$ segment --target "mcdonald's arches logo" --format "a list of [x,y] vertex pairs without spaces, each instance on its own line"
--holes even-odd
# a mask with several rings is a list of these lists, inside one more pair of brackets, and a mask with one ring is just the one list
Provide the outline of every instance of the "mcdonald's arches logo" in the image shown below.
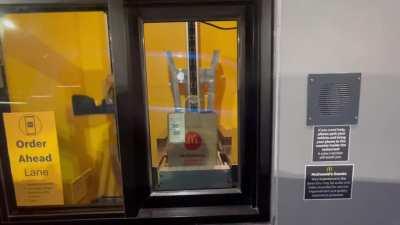
[[188,150],[196,150],[200,147],[202,143],[202,139],[200,135],[198,133],[194,132],[190,131],[192,132],[187,132],[185,138],[185,148]]

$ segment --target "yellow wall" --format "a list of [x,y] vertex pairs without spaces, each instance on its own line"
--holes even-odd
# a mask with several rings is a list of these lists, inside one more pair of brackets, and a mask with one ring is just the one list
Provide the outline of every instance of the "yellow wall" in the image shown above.
[[[110,151],[114,151],[116,147],[115,127],[113,115],[82,116],[78,117],[73,115],[71,98],[72,94],[84,94],[95,98],[98,105],[104,97],[103,87],[106,79],[111,73],[110,66],[106,17],[102,12],[70,12],[66,13],[37,13],[9,14],[2,19],[10,21],[14,24],[14,28],[3,27],[3,50],[10,101],[25,103],[23,104],[13,104],[11,108],[13,112],[34,111],[55,111],[63,178],[64,182],[74,179],[89,169],[93,169],[93,178],[89,192],[94,195],[109,195],[110,193],[99,193],[99,177],[107,176],[109,180],[115,183],[114,175],[105,173],[101,166],[109,157]],[[111,194],[120,194],[115,190],[110,190]]]
[[[146,23],[144,27],[147,84],[149,109],[152,161],[152,165],[156,167],[159,161],[159,157],[157,147],[157,139],[167,137],[167,114],[174,111],[172,93],[169,83],[168,67],[165,54],[168,50],[174,52],[174,59],[178,68],[186,69],[187,58],[186,33],[186,23]],[[217,77],[216,107],[217,111],[220,131],[225,135],[233,137],[231,159],[233,164],[237,164],[238,159],[237,155],[237,30],[233,30],[223,31],[207,25],[199,24],[199,38],[200,36],[199,48],[201,57],[200,64],[204,69],[209,67],[213,50],[220,50],[221,56],[219,69]],[[212,22],[218,25],[225,27],[236,27],[237,21],[224,21],[222,22]]]
[[[199,22],[199,37],[200,35],[199,49],[201,53],[200,62],[200,67],[207,68],[210,66],[213,50],[220,50],[220,65],[216,80],[216,107],[219,129],[224,136],[232,137],[231,161],[233,165],[238,163],[238,136],[237,131],[238,123],[237,119],[238,117],[237,102],[238,97],[237,93],[238,79],[237,48],[238,42],[237,33],[238,29],[225,30],[221,30]],[[228,28],[237,27],[237,21],[207,21],[213,24],[221,27]]]
[[168,67],[165,54],[166,51],[172,51],[174,54],[174,58],[177,68],[186,68],[187,61],[185,56],[186,52],[186,24],[182,22],[176,23],[146,23],[144,28],[146,63],[147,86],[148,92],[149,115],[151,143],[152,164],[155,168],[159,161],[159,157],[157,147],[157,139],[167,137],[167,114],[174,111],[174,106],[172,94],[169,84],[169,80]]

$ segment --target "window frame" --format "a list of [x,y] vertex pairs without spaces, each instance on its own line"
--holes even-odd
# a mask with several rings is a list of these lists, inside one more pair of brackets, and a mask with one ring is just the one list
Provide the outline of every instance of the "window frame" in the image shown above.
[[[120,121],[132,121],[120,125],[124,131],[134,130],[134,127],[141,127],[135,130],[134,135],[128,132],[120,136],[121,149],[135,149],[135,151],[121,151],[123,170],[131,172],[123,177],[128,179],[129,184],[123,188],[125,193],[131,193],[126,197],[127,214],[131,216],[167,218],[171,216],[192,217],[201,210],[205,211],[209,210],[207,216],[218,217],[234,216],[234,218],[242,216],[253,218],[269,218],[270,181],[271,163],[270,159],[271,147],[271,136],[272,106],[272,89],[271,62],[266,62],[265,72],[261,75],[261,59],[272,60],[270,56],[266,55],[261,58],[260,42],[262,12],[256,7],[263,2],[251,1],[239,1],[231,2],[212,0],[206,4],[202,1],[152,1],[143,1],[139,0],[126,4],[128,11],[128,25],[126,33],[129,45],[127,54],[129,62],[140,62],[128,65],[127,85],[131,87],[125,92],[126,96],[121,100],[118,109]],[[147,21],[156,22],[175,22],[191,20],[220,20],[238,17],[241,22],[245,21],[246,33],[246,62],[245,83],[243,73],[239,78],[239,85],[245,94],[239,93],[239,117],[240,153],[243,160],[239,163],[242,170],[242,191],[237,193],[216,193],[212,191],[193,191],[188,195],[155,195],[151,194],[149,143],[149,128],[143,42],[143,23]],[[271,54],[271,46],[267,44],[263,53]],[[266,26],[272,22],[272,16],[263,18],[268,20]],[[265,6],[272,7],[270,1],[264,1]],[[260,124],[266,125],[267,129],[260,130]],[[248,107],[252,113],[242,114]],[[237,206],[247,213],[238,213]],[[243,152],[244,146],[251,146],[247,151]],[[265,35],[272,34],[265,29]],[[260,93],[266,94],[262,99]],[[147,160],[133,160],[143,158]],[[122,104],[128,101],[130,104]]]
[[[0,225],[2,221],[24,221],[41,220],[67,218],[72,215],[76,218],[95,218],[101,215],[103,217],[121,217],[125,215],[120,206],[100,206],[102,207],[92,206],[83,207],[75,206],[49,207],[44,206],[26,207],[17,207],[16,204],[15,194],[7,148],[7,144],[4,127],[3,117],[0,115],[0,194],[3,198],[0,198]],[[103,11],[106,15],[108,21],[108,2],[105,0],[45,0],[5,0],[0,3],[0,14],[11,13],[30,13],[53,12],[68,12],[73,11],[80,12]],[[4,78],[4,88],[0,88],[0,100],[4,101],[8,101],[7,84]],[[8,104],[0,104],[0,113],[9,112],[10,108]]]
[[[238,55],[243,55],[238,60],[238,85],[239,91],[246,91],[244,76],[245,62],[248,54],[245,54],[246,38],[246,28],[245,19],[246,6],[227,6],[223,5],[215,6],[169,6],[164,6],[140,7],[132,9],[128,17],[130,24],[138,24],[137,27],[130,25],[129,43],[135,42],[140,44],[129,47],[128,49],[139,49],[139,51],[132,53],[130,62],[140,62],[141,68],[136,67],[132,67],[132,75],[136,81],[141,80],[143,90],[142,90],[144,101],[146,105],[141,118],[137,118],[138,121],[144,121],[143,126],[147,127],[146,134],[147,146],[137,146],[136,149],[143,149],[142,155],[146,155],[148,167],[151,165],[149,120],[148,115],[149,111],[147,101],[147,87],[146,80],[144,44],[143,46],[144,34],[143,29],[144,23],[161,22],[185,22],[191,20],[195,21],[200,20],[208,21],[223,20],[234,20],[238,22],[238,37],[241,41],[238,46]],[[187,191],[183,194],[175,195],[179,192],[172,191],[168,192],[152,192],[151,172],[147,172],[144,185],[150,183],[145,189],[150,193],[144,203],[144,208],[163,207],[167,208],[173,205],[183,207],[189,203],[193,206],[228,205],[252,205],[251,198],[249,191],[252,187],[250,182],[246,180],[249,176],[244,175],[239,177],[240,189],[195,190]],[[245,145],[242,136],[248,132],[240,132],[245,124],[244,118],[239,116],[239,144],[241,150]],[[243,94],[238,93],[238,102],[246,102]],[[239,104],[238,113],[240,116],[244,109],[243,104]],[[240,159],[247,158],[243,151],[239,151]],[[138,172],[143,173],[143,168],[136,168]],[[246,160],[240,160],[240,167],[242,167],[242,162]],[[134,97],[139,96],[137,92]]]
[[[124,210],[114,211],[102,210],[97,212],[95,208],[77,208],[54,210],[29,210],[24,213],[15,213],[9,203],[13,203],[14,196],[8,157],[1,157],[0,168],[0,223],[39,222],[47,222],[51,224],[74,221],[79,224],[91,221],[97,223],[114,222],[118,224],[132,222],[143,223],[160,222],[217,222],[268,221],[270,214],[271,157],[272,147],[272,104],[273,98],[272,83],[272,58],[273,0],[137,0],[133,1],[115,0],[5,0],[0,3],[0,12],[20,12],[21,7],[28,12],[78,11],[102,10],[107,13],[110,47],[111,66],[115,77],[116,101],[116,117],[119,136],[119,149],[122,159],[121,163],[123,183]],[[143,64],[136,73],[133,67],[132,58],[140,59],[142,54],[141,50],[132,55],[130,48],[139,46],[140,38],[129,36],[129,24],[127,20],[132,17],[132,9],[159,7],[173,7],[178,6],[187,7],[193,4],[197,6],[205,6],[244,7],[246,12],[246,26],[251,32],[246,32],[246,47],[253,49],[251,56],[245,58],[251,62],[250,70],[255,77],[248,86],[247,100],[253,105],[256,112],[254,117],[241,118],[252,125],[248,130],[257,132],[253,151],[250,156],[251,166],[245,166],[245,174],[254,177],[250,190],[251,200],[248,204],[230,202],[229,197],[241,195],[238,193],[232,193],[215,199],[216,193],[205,194],[195,190],[189,198],[195,202],[194,207],[171,207],[174,202],[182,201],[182,196],[150,196],[148,175],[149,161],[141,160],[136,160],[134,165],[130,159],[138,159],[142,156],[148,159],[148,138],[147,115],[147,111],[139,112],[138,108],[146,110],[146,98],[131,98],[135,96],[145,96],[143,75],[139,83],[134,74],[142,74]],[[0,122],[0,147],[7,152],[5,146],[2,116]],[[139,146],[146,146],[146,151],[139,154],[131,150]],[[250,136],[255,133],[241,131],[245,136]],[[143,207],[147,197],[153,198]],[[166,201],[165,205],[158,205],[161,201]],[[4,109],[4,105],[0,105],[1,113]],[[139,27],[130,27],[137,30],[139,35]],[[208,200],[213,200],[214,204],[209,204]],[[139,119],[146,118],[145,123]],[[230,204],[222,204],[226,200]]]

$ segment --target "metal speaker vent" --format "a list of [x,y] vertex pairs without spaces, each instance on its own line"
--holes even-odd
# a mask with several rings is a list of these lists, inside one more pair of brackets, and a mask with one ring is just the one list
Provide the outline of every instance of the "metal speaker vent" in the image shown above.
[[310,74],[308,77],[308,102],[307,125],[329,125],[352,124],[356,124],[358,121],[358,114],[360,90],[361,74],[359,73],[355,73],[353,74]]

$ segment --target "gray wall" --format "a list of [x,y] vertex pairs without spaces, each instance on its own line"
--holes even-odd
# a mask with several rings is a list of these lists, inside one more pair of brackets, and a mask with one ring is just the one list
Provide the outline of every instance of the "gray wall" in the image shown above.
[[[275,53],[275,142],[274,146],[275,170],[273,186],[273,219],[280,225],[378,225],[400,225],[400,219],[400,35],[400,0],[276,0]],[[353,195],[352,200],[303,201],[304,187],[304,169],[306,164],[312,164],[312,127],[306,127],[306,78],[309,73],[332,73],[335,72],[362,72],[359,124],[351,127],[350,162],[355,164]]]

